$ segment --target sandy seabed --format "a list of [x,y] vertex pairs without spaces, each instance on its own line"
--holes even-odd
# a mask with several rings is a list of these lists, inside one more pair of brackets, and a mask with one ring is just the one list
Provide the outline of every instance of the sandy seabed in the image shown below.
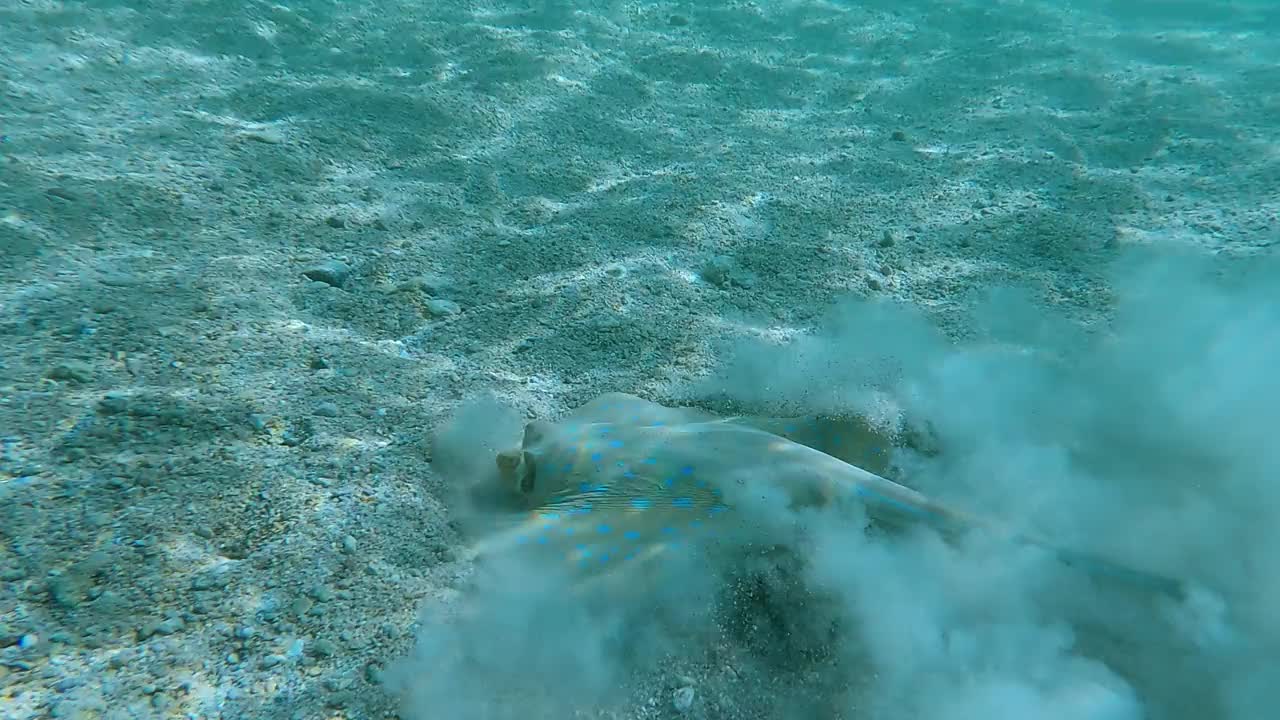
[[[1060,491],[1080,470],[1045,449],[1068,445],[995,432],[1023,452],[996,453],[993,418],[1040,418],[1023,401],[1046,388],[1041,375],[1032,389],[1004,376],[963,375],[981,394],[937,394],[955,403],[917,408],[967,451],[1031,469],[1049,490],[958,483],[1006,514],[1190,575],[1252,608],[1280,585],[1263,549],[1280,513],[1264,477],[1280,461],[1254,429],[1279,418],[1266,399],[1280,396],[1263,358],[1280,347],[1273,283],[1235,279],[1272,255],[1280,239],[1280,10],[1267,2],[0,2],[0,718],[1251,718],[1278,698],[1260,659],[1277,647],[1280,627],[1246,609],[1235,631],[1249,642],[1224,640],[1213,599],[1168,611],[1197,613],[1184,650],[1151,647],[1142,632],[1091,635],[1090,627],[1131,623],[1147,607],[1073,609],[1073,615],[1043,599],[1055,585],[1027,559],[943,550],[923,540],[903,550],[872,546],[859,567],[842,569],[828,552],[809,584],[845,572],[882,579],[881,596],[834,593],[858,640],[817,639],[786,617],[794,600],[779,568],[759,570],[747,609],[662,650],[662,663],[614,657],[606,648],[599,662],[616,666],[590,681],[536,662],[551,644],[582,639],[580,624],[547,637],[532,632],[540,615],[474,595],[470,539],[454,520],[450,489],[433,469],[431,437],[467,399],[491,393],[526,418],[553,417],[607,391],[626,391],[665,403],[715,403],[697,393],[710,377],[724,396],[750,405],[775,381],[785,397],[814,411],[866,411],[838,406],[865,377],[823,362],[780,362],[754,385],[727,371],[724,347],[833,332],[821,360],[873,359],[885,346],[934,368],[944,350],[991,338],[991,312],[974,319],[993,287],[1017,286],[1028,316],[1017,316],[1018,339],[1043,340],[1064,327],[1087,336],[1124,319],[1116,268],[1134,246],[1203,257],[1224,290],[1184,292],[1159,280],[1142,286],[1170,293],[1167,317],[1136,300],[1149,371],[1090,387],[1100,398],[1135,387],[1199,389],[1198,414],[1141,416],[1171,434],[1138,438],[1167,462],[1160,478],[1212,467],[1211,485],[1106,486],[1078,501]],[[462,673],[422,622],[432,607],[472,604],[496,616],[482,642],[537,637],[538,653]],[[835,310],[887,299],[917,310],[917,326],[843,324]],[[544,691],[515,709],[487,705],[520,681]],[[1093,512],[1106,497],[1160,508],[1156,515]],[[867,629],[870,605],[885,603],[901,636]],[[625,679],[626,690],[579,703],[576,689]],[[1203,359],[1171,367],[1167,353]],[[967,459],[949,469],[973,480]]]

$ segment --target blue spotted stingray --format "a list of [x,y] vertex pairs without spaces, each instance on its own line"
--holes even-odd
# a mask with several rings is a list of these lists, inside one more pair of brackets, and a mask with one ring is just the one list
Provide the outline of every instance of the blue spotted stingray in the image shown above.
[[674,550],[696,552],[725,537],[748,542],[757,534],[767,541],[771,521],[795,516],[788,512],[856,501],[876,521],[925,524],[949,533],[980,527],[1001,532],[1012,540],[1046,546],[1064,559],[1103,572],[1120,575],[1166,591],[1176,591],[1178,583],[1122,567],[1099,558],[1057,549],[1039,539],[1000,530],[995,524],[940,505],[924,495],[877,474],[887,463],[888,439],[860,422],[834,419],[721,418],[697,409],[666,407],[616,392],[593,400],[559,422],[535,421],[526,426],[522,446],[498,454],[500,476],[523,508],[516,521],[481,545],[481,552],[518,546],[590,576],[636,568]]

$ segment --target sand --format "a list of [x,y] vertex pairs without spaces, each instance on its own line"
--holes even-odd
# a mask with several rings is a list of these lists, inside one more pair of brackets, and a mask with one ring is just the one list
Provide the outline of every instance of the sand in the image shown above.
[[[1151,2],[1127,16],[1121,3],[973,2],[513,2],[245,3],[6,0],[0,13],[0,717],[362,718],[433,715],[400,705],[380,684],[384,671],[410,652],[423,606],[464,598],[472,567],[432,457],[431,435],[464,400],[491,392],[525,417],[552,417],[610,390],[676,403],[717,365],[723,340],[802,333],[844,298],[889,299],[916,306],[955,341],[973,336],[967,313],[983,289],[1012,282],[1071,321],[1095,327],[1110,316],[1109,263],[1129,245],[1163,245],[1247,263],[1280,243],[1277,10],[1268,3]],[[787,717],[775,702],[826,682],[716,666],[693,698],[684,674],[707,668],[705,647],[690,647],[647,676],[637,700],[610,710],[618,717]],[[759,648],[729,639],[729,655],[752,658]]]

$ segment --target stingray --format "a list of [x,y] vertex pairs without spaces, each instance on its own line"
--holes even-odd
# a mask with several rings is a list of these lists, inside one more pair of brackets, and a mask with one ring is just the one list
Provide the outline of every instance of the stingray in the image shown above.
[[949,537],[976,530],[995,533],[1011,542],[1044,547],[1066,563],[1177,596],[1184,589],[1178,581],[1127,567],[1099,556],[1058,547],[1044,539],[1008,529],[998,523],[944,505],[915,490],[883,477],[892,447],[891,437],[856,418],[788,418],[720,417],[699,409],[667,407],[615,392],[595,399],[556,422],[536,420],[526,425],[521,446],[497,453],[498,476],[513,506],[506,523],[479,543],[480,555],[518,548],[544,561],[561,564],[586,587],[593,578],[629,576],[676,552],[684,558],[720,544],[774,543],[807,512],[855,505],[874,524],[897,527],[923,524]]

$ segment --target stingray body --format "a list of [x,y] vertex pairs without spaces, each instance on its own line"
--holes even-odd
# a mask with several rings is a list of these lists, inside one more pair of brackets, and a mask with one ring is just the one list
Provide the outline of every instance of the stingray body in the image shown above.
[[[1011,540],[1049,546],[1043,541],[1001,530],[996,524],[940,505],[922,494],[861,467],[887,465],[889,439],[857,421],[834,419],[721,418],[699,410],[666,407],[624,394],[608,394],[588,403],[557,423],[538,421],[527,424],[521,447],[498,454],[499,474],[520,507],[503,529],[481,543],[481,553],[516,548],[551,563],[563,563],[582,580],[640,570],[673,551],[686,558],[721,542],[747,543],[778,538],[776,522],[792,522],[804,509],[854,504],[875,521],[889,524],[920,523],[948,534],[980,527],[1006,535]],[[1170,589],[1177,583],[1126,569],[1094,557],[1056,550],[1066,560]]]

